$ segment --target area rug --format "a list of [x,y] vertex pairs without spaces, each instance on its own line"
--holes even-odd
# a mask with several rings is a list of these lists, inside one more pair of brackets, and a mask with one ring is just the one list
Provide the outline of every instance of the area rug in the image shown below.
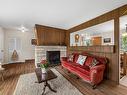
[[120,84],[123,85],[127,87],[127,76],[125,76],[120,79]]
[[[31,74],[27,74],[21,75],[19,79],[15,90],[13,95],[41,95],[43,91],[43,87],[44,85],[43,83],[39,84],[34,82],[37,81],[36,74],[34,73],[29,73]],[[75,87],[66,79],[55,69],[51,69],[58,77],[55,79],[49,81],[49,83],[53,89],[57,90],[57,93],[52,92],[47,88],[46,87],[45,95],[84,95]]]

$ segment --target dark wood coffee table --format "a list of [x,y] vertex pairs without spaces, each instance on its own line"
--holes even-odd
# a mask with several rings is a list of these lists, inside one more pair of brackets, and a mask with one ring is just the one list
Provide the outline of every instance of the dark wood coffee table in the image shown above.
[[44,86],[42,95],[44,95],[46,87],[47,87],[52,91],[56,93],[56,91],[52,89],[49,83],[47,82],[50,80],[57,78],[57,77],[50,69],[46,71],[48,72],[46,73],[42,73],[41,68],[36,68],[35,71],[38,81],[37,83],[41,83],[44,82]]

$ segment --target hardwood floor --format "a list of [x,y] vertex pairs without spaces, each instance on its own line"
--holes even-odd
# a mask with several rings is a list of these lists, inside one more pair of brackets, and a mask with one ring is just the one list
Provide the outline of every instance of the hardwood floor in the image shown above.
[[[80,91],[85,95],[127,95],[127,88],[123,86],[119,85],[112,85],[110,81],[103,81],[94,91],[92,88],[89,84],[85,82],[81,79],[77,79],[77,77],[71,73],[68,73],[67,70],[61,68],[61,66],[56,67],[56,69],[68,80]],[[10,64],[2,66],[7,70],[5,70],[4,75],[5,80],[3,81],[0,80],[0,95],[13,95],[13,93],[15,89],[19,76],[23,74],[34,72],[35,68],[34,63],[32,62],[30,63],[24,63]]]
[[0,80],[0,95],[13,95],[13,93],[15,89],[16,85],[18,81],[19,76],[22,74],[24,74],[34,72],[35,68],[33,61],[32,63],[14,63],[2,66],[5,68],[4,74],[4,78],[5,80],[4,81]]
[[62,67],[60,66],[55,68],[68,80],[78,89],[79,89],[79,91],[83,93],[85,95],[127,95],[127,87],[126,87],[119,85],[114,85],[111,81],[107,80],[104,80],[101,84],[97,86],[97,88],[93,90],[90,84],[89,84],[85,82],[81,79],[79,78],[78,80],[77,78],[74,74],[70,73],[68,73],[68,71],[64,69],[60,68]]

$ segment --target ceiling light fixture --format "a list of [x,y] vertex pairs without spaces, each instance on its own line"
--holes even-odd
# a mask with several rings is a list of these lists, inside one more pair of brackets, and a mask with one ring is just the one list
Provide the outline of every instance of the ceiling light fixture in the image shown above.
[[21,26],[21,27],[17,29],[22,32],[27,32],[29,30],[27,28],[22,25]]

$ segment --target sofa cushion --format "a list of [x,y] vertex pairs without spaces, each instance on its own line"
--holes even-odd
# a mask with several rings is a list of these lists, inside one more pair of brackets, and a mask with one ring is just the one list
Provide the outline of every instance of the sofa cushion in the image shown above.
[[96,58],[100,63],[105,64],[108,62],[107,58],[105,57],[96,57]]
[[79,55],[78,59],[76,63],[81,64],[79,65],[83,65],[86,60],[87,56]]
[[74,55],[74,61],[72,61],[76,63],[78,59],[79,55],[79,53],[73,53]]
[[86,52],[82,52],[81,54],[87,56],[89,56],[92,55]]
[[74,67],[80,65],[74,62],[66,62],[68,61],[62,63],[62,64],[67,67],[72,67],[70,66]]
[[90,74],[90,68],[87,66],[80,66],[82,65],[76,67],[76,69],[77,73],[84,74],[86,74],[88,77]]
[[67,61],[72,62],[74,61],[74,55],[72,54],[70,54],[67,59]]
[[94,58],[93,59],[90,65],[88,66],[91,67],[98,65],[100,62]]
[[87,58],[84,65],[89,66],[90,66],[94,58],[90,56],[87,56]]

